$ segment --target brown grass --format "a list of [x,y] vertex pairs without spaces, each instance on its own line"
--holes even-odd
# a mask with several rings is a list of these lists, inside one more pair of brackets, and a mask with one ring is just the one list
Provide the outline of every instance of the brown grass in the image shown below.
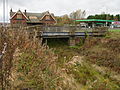
[[[40,41],[38,39],[34,40],[33,39],[29,39],[29,36],[26,30],[22,29],[15,29],[17,30],[11,29],[7,29],[4,33],[2,28],[0,31],[0,52],[3,48],[3,43],[5,43],[6,42],[8,46],[7,49],[7,50],[3,58],[3,68],[4,74],[3,72],[4,77],[4,81],[3,79],[4,84],[3,88],[10,90],[10,88],[15,89],[19,88],[17,89],[28,88],[45,89],[56,88],[58,82],[57,81],[59,78],[57,70],[56,62],[57,56],[55,56],[51,48],[50,50],[49,47],[45,45],[42,45]],[[52,80],[54,81],[51,81]]]

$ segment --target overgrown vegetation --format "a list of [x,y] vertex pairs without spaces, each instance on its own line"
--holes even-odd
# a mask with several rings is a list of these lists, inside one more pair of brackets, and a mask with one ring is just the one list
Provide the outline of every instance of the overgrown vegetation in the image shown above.
[[99,19],[108,20],[112,20],[119,21],[120,19],[120,15],[119,14],[115,15],[105,14],[97,14],[95,15],[91,15],[86,18],[91,19]]
[[3,58],[3,63],[1,75],[3,75],[3,82],[1,80],[1,86],[3,84],[4,89],[7,90],[18,90],[22,89],[43,90],[119,90],[120,88],[119,78],[120,68],[120,45],[119,47],[120,41],[119,42],[120,36],[119,32],[110,33],[105,37],[100,38],[96,37],[89,37],[86,39],[84,44],[78,44],[77,46],[73,47],[69,47],[68,44],[67,39],[65,40],[54,40],[48,40],[47,43],[50,47],[50,49],[46,44],[42,44],[39,40],[35,38],[31,39],[26,31],[27,30],[21,29],[16,30],[12,29],[8,29],[6,30],[1,29],[0,32],[0,51],[2,51],[5,41],[8,45],[7,50]]
[[120,48],[119,50],[120,46],[119,47],[120,41],[119,42],[120,37],[120,33],[118,32],[112,32],[107,35],[110,35],[104,38],[87,38],[86,42],[85,43],[81,49],[80,51],[83,51],[79,53],[82,53],[86,58],[86,59],[90,61],[95,64],[102,66],[108,67],[113,70],[114,70],[119,73],[120,73],[120,56],[119,58],[120,52]]
[[[11,90],[22,89],[26,89],[26,88],[38,90],[42,89],[54,89],[59,86],[57,85],[59,77],[57,70],[56,62],[57,56],[55,56],[51,48],[50,50],[49,47],[45,45],[41,45],[40,42],[41,41],[29,39],[29,37],[26,31],[21,29],[17,29],[19,30],[6,30],[4,33],[7,37],[3,36],[5,35],[1,35],[1,49],[5,41],[8,45],[8,47],[5,55],[3,59],[3,69],[4,81],[3,79],[4,86],[2,86],[6,89]],[[2,31],[1,29],[1,33],[3,33],[3,29]],[[7,81],[9,82],[6,82]]]
[[83,62],[81,63],[76,62],[76,64],[71,67],[69,67],[68,72],[70,74],[72,74],[76,81],[77,82],[81,84],[82,85],[82,89],[89,90],[89,89],[92,90],[90,89],[95,90],[105,90],[109,89],[107,90],[119,89],[119,85],[116,85],[118,84],[109,79],[110,78],[106,76],[108,75],[104,76],[100,73],[94,68],[92,67],[90,63]]

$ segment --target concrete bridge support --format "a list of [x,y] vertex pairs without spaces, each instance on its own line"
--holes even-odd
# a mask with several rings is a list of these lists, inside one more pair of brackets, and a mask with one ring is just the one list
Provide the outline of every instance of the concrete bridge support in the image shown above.
[[76,45],[75,38],[76,37],[70,37],[69,40],[69,45],[71,46],[75,46]]
[[83,44],[85,39],[85,37],[70,37],[69,40],[69,44],[70,46],[74,46],[79,44]]

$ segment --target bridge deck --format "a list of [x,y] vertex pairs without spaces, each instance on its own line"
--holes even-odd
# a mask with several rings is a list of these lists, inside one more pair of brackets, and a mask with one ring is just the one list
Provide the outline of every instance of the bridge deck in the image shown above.
[[67,27],[61,26],[63,27],[51,26],[47,26],[45,27],[36,28],[37,30],[37,36],[40,37],[47,38],[51,38],[55,37],[53,38],[62,37],[69,37],[73,36],[77,37],[92,36],[104,36],[107,31],[106,27],[105,29],[103,28],[89,29],[81,29],[80,27],[72,26]]
[[105,34],[105,32],[87,32],[83,31],[85,32],[73,32],[75,33],[67,32],[42,32],[38,34],[40,36],[44,38],[57,37],[69,37],[74,36],[78,37],[91,36],[104,36]]

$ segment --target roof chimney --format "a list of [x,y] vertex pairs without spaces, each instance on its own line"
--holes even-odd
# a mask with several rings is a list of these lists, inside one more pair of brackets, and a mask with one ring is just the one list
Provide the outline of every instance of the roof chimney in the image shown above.
[[13,12],[11,7],[10,12]]
[[26,14],[24,15],[27,15],[27,11],[26,8],[24,13]]
[[13,13],[12,8],[10,10],[10,17],[12,17]]

